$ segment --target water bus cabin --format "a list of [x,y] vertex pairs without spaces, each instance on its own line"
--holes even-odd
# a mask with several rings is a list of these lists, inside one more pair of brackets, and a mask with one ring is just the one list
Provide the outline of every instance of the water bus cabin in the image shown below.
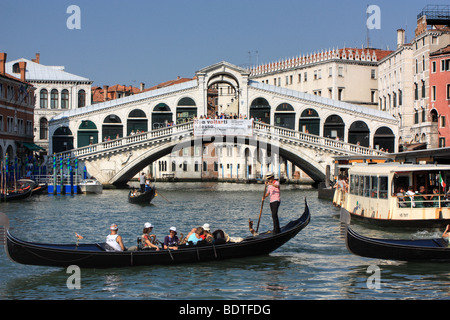
[[355,218],[379,225],[392,226],[427,227],[443,227],[450,222],[450,192],[447,187],[450,176],[450,165],[412,164],[404,164],[392,162],[385,163],[354,163],[348,170],[348,176],[343,180],[339,180],[336,185],[333,203],[342,209],[346,210]]

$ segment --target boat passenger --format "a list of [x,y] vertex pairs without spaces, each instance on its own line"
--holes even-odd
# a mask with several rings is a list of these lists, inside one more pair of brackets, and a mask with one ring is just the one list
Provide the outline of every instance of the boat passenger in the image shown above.
[[142,238],[142,249],[148,249],[153,248],[157,250],[155,251],[159,251],[159,247],[154,244],[154,243],[156,239],[156,235],[152,234],[149,233],[151,233],[153,229],[153,225],[152,224],[147,222],[147,223],[144,224],[144,226]]
[[440,206],[440,199],[439,192],[438,188],[434,188],[433,191],[433,195],[432,195],[430,200],[431,202],[431,206],[436,208]]
[[415,199],[416,208],[423,208],[425,207],[425,203],[424,202],[429,199],[428,198],[425,194],[425,188],[424,186],[420,186],[419,190],[414,197]]
[[117,224],[112,224],[110,227],[110,233],[111,234],[106,237],[106,243],[115,251],[124,251],[126,250],[122,240],[122,238],[118,233],[118,228]]
[[167,235],[164,239],[163,249],[168,249],[177,250],[178,248],[179,239],[178,238],[176,235],[177,234],[176,227],[171,227],[169,230],[169,235]]
[[407,202],[406,204],[405,189],[403,187],[399,187],[398,193],[397,194],[399,207],[401,207],[403,208],[408,206]]
[[187,240],[187,245],[191,243],[195,245],[199,242],[203,241],[204,239],[202,238],[203,232],[204,234],[204,230],[202,227],[198,227],[195,232],[191,234]]
[[410,203],[411,204],[406,207],[415,207],[415,203],[414,200],[415,194],[412,186],[409,186],[407,191],[406,194],[408,196],[405,200]]
[[259,234],[255,231],[257,230],[254,230],[253,225],[253,221],[249,219],[249,231],[253,234],[251,235],[256,236]]
[[211,232],[210,225],[211,224],[205,223],[202,227],[204,231],[202,235],[203,240],[206,240],[208,242],[213,242],[214,238]]

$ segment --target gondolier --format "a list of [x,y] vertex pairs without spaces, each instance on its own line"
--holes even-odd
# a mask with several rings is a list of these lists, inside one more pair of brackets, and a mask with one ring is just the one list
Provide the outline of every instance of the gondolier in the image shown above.
[[273,172],[266,175],[266,181],[267,191],[262,200],[264,201],[270,194],[270,207],[272,215],[273,225],[274,227],[272,232],[276,234],[280,232],[280,228],[278,216],[278,209],[280,205],[280,185],[279,181],[275,180]]

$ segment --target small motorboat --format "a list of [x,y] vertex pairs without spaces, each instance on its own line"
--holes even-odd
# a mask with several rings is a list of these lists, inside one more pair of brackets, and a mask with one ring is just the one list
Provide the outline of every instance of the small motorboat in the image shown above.
[[82,193],[102,193],[103,187],[103,186],[98,180],[94,179],[83,179],[79,184],[80,189]]

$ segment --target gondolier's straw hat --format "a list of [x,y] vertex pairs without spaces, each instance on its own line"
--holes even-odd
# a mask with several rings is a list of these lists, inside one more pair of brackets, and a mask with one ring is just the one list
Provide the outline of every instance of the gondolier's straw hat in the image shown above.
[[273,173],[269,173],[267,174],[266,175],[266,179],[269,179],[274,177],[274,174]]
[[144,228],[151,228],[154,226],[152,224],[147,222],[147,223],[144,224]]
[[111,230],[117,230],[118,228],[117,224],[112,224],[110,227]]

